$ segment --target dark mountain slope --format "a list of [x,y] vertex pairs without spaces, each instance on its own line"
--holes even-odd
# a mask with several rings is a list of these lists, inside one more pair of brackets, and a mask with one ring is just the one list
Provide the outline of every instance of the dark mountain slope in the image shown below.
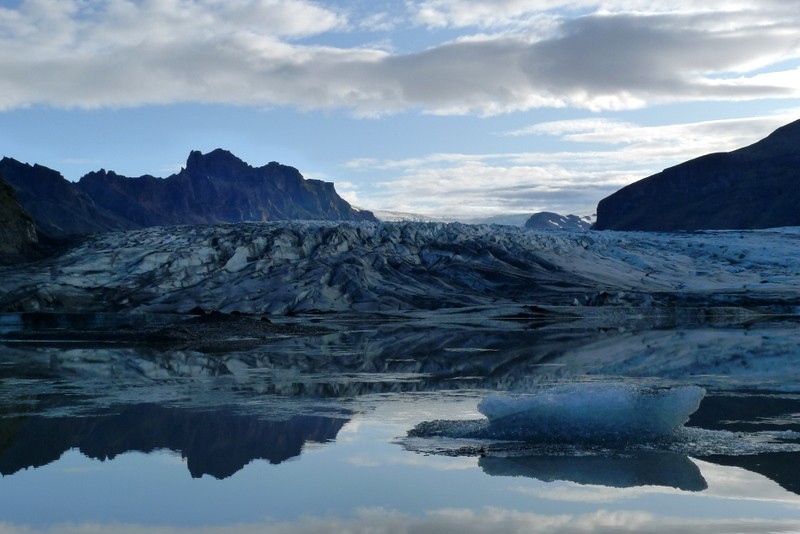
[[752,145],[732,152],[710,154],[670,168],[628,186],[600,201],[594,230],[673,231],[707,229],[750,229],[800,225],[800,120],[777,130],[766,138]]
[[28,165],[7,157],[0,160],[0,175],[15,189],[18,201],[33,218],[39,230],[46,235],[53,237],[95,233],[134,228],[127,222],[98,208],[90,197],[56,171],[40,165]]
[[0,265],[12,263],[23,259],[32,252],[38,241],[33,219],[22,207],[17,201],[15,189],[0,177]]

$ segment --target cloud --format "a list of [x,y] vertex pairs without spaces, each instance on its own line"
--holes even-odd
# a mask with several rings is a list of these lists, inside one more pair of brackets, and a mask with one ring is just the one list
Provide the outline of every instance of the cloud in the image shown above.
[[457,28],[472,27],[487,29],[506,28],[510,27],[517,28],[545,27],[554,22],[557,16],[550,12],[555,9],[575,7],[589,4],[590,2],[554,0],[426,0],[421,2],[411,3],[412,18],[415,23],[433,28],[453,27]]
[[[525,58],[525,71],[539,86],[567,93],[574,106],[584,100],[587,107],[608,107],[604,99],[619,99],[620,106],[629,107],[637,100],[656,101],[720,98],[727,99],[787,96],[793,93],[789,87],[780,85],[787,80],[767,79],[745,74],[749,71],[769,65],[779,57],[798,57],[798,40],[783,23],[776,23],[769,28],[741,25],[750,19],[734,12],[710,15],[624,15],[583,17],[564,22],[561,36],[533,44]],[[743,73],[732,79],[716,76],[728,73]],[[788,79],[798,81],[793,74]]]
[[[532,135],[549,136],[573,143],[589,143],[623,147],[616,150],[608,150],[602,159],[612,156],[611,161],[624,165],[638,162],[651,166],[655,164],[684,161],[707,153],[733,150],[750,144],[764,137],[781,126],[800,118],[800,110],[788,110],[774,115],[651,126],[638,125],[628,122],[598,118],[545,122],[501,134],[514,137]],[[594,159],[599,158],[596,151],[589,156]]]
[[[753,8],[751,3],[734,0],[707,0],[703,2],[690,3],[673,0],[608,0],[601,2],[594,0],[417,0],[409,2],[413,20],[419,24],[432,27],[469,28],[469,27],[502,29],[528,27],[535,19],[545,15],[557,18],[563,18],[576,13],[593,13],[608,14],[631,13],[648,13],[653,14],[676,13],[689,14],[729,12],[744,12]],[[765,10],[787,14],[794,8],[781,0],[765,0],[758,3],[758,11]]]
[[647,532],[655,534],[669,534],[687,532],[702,534],[718,534],[734,532],[742,534],[760,534],[796,531],[799,522],[787,520],[737,519],[703,519],[663,516],[643,512],[602,510],[584,515],[545,515],[493,507],[487,507],[477,510],[456,508],[432,510],[417,516],[382,508],[359,509],[352,518],[324,517],[308,517],[293,523],[244,524],[228,526],[190,528],[111,524],[58,525],[51,528],[24,527],[0,522],[0,530],[5,534],[92,534],[100,532],[112,534],[289,534],[313,532],[320,533],[427,532],[469,534],[473,533],[514,532],[561,534],[605,534],[627,532]]
[[[594,110],[638,108],[655,102],[756,99],[800,96],[799,46],[800,14],[771,1],[756,10],[734,9],[731,2],[715,2],[719,12],[685,12],[677,8],[686,3],[660,2],[663,11],[636,11],[637,1],[625,12],[616,1],[595,12],[586,2],[563,2],[504,0],[499,4],[476,0],[424,2],[412,6],[412,16],[444,16],[444,25],[467,26],[470,13],[477,18],[491,8],[497,20],[491,27],[527,19],[527,29],[478,35],[466,33],[417,52],[401,54],[379,47],[338,47],[314,43],[316,37],[363,27],[378,28],[388,20],[383,13],[361,14],[357,21],[324,4],[301,0],[178,0],[134,2],[130,0],[23,0],[16,9],[0,8],[0,111],[34,105],[86,108],[155,105],[183,102],[218,103],[258,107],[289,106],[304,109],[346,109],[358,116],[375,116],[414,110],[427,113],[492,115],[541,108],[571,107]],[[572,18],[551,12],[558,8],[581,9],[588,14]]]
[[[787,110],[779,114],[747,118],[649,126],[600,117],[546,122],[500,134],[510,136],[544,136],[557,141],[562,149],[549,152],[532,152],[477,154],[436,153],[424,157],[398,160],[354,159],[344,165],[350,172],[374,175],[382,173],[392,177],[382,181],[380,192],[369,195],[362,191],[359,199],[362,205],[395,211],[415,211],[429,214],[444,213],[460,219],[511,212],[532,213],[545,210],[582,215],[593,214],[598,201],[624,186],[678,163],[712,152],[733,150],[757,141],[781,126],[798,118],[800,110]],[[423,205],[418,199],[427,199]]]
[[[527,164],[519,160],[535,157],[531,153],[463,156],[449,161],[441,155],[433,155],[430,159],[409,160],[406,167],[399,161],[387,162],[385,167],[398,169],[400,175],[381,183],[379,192],[361,196],[362,204],[380,209],[428,214],[446,214],[450,217],[460,219],[512,213],[532,213],[545,210],[584,214],[593,213],[597,200],[606,196],[625,184],[616,172],[573,169],[553,163]],[[550,156],[542,155],[542,161]]]

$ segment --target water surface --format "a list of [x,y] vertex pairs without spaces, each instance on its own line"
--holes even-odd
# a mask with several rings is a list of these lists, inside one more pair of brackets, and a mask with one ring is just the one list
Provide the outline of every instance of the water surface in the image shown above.
[[[414,531],[506,532],[515,528],[533,532],[654,531],[767,532],[800,530],[800,386],[794,323],[773,322],[747,325],[665,328],[597,327],[567,323],[396,322],[342,322],[329,334],[288,338],[245,350],[203,352],[189,349],[107,344],[9,343],[0,348],[0,531],[13,533],[66,532],[271,532]],[[529,393],[565,383],[581,396],[581,385],[625,384],[663,388],[699,386],[707,392],[685,429],[667,439],[518,441],[456,432],[446,435],[412,431],[432,422],[463,430],[483,423],[477,405],[489,395]]]

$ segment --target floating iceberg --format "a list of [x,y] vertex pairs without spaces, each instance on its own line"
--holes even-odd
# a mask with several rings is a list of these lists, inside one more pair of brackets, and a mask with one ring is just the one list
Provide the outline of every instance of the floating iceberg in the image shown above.
[[408,432],[410,437],[440,437],[460,439],[509,440],[545,444],[592,444],[596,443],[643,444],[678,438],[678,434],[703,399],[706,390],[698,386],[662,387],[648,387],[625,383],[573,383],[543,388],[534,393],[499,395],[490,395],[479,403],[478,410],[487,418],[479,420],[446,420],[424,421]]
[[488,433],[496,437],[553,441],[635,440],[650,439],[666,436],[678,430],[698,408],[706,390],[696,386],[685,386],[668,388],[646,387],[623,383],[574,383],[545,388],[535,393],[514,395],[491,395],[479,403],[478,410],[488,418]]

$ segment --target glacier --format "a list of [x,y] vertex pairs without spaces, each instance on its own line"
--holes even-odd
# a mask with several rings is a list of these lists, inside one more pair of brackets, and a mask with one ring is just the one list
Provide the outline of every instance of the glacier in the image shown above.
[[160,227],[92,236],[55,257],[0,269],[0,311],[90,311],[185,312],[197,307],[209,310],[274,315],[345,312],[402,312],[418,310],[473,309],[498,310],[528,305],[563,306],[575,309],[612,306],[653,310],[678,306],[767,306],[794,313],[800,289],[800,228],[741,231],[713,231],[665,234],[625,232],[536,232],[508,226],[402,222],[384,223],[269,222],[203,226]]

